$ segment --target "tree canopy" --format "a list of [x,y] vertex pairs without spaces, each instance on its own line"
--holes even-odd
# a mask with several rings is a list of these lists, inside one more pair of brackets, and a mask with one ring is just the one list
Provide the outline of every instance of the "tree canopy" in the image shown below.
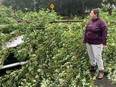
[[113,4],[115,7],[116,5],[116,0],[3,0],[2,3],[4,5],[10,7],[8,6],[13,6],[11,7],[15,10],[31,11],[38,11],[43,8],[45,9],[49,8],[50,10],[50,4],[54,4],[55,6],[54,10],[59,14],[65,16],[69,16],[69,18],[72,14],[73,16],[76,15],[80,15],[84,16],[87,11],[92,9],[93,8],[99,8],[103,7],[103,3],[105,6],[108,5],[107,12],[108,10],[110,15],[111,13]]

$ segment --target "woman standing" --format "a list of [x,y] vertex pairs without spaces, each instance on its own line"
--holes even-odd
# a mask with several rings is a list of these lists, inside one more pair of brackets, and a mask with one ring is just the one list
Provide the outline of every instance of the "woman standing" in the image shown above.
[[91,66],[90,71],[94,71],[96,70],[96,66],[97,66],[99,71],[98,78],[98,79],[102,79],[104,75],[104,67],[102,57],[102,49],[108,47],[106,46],[107,36],[107,27],[106,23],[103,19],[99,18],[99,11],[98,9],[95,9],[91,10],[90,16],[91,18],[86,27],[84,35],[84,43],[86,43],[88,55],[89,55],[89,58]]

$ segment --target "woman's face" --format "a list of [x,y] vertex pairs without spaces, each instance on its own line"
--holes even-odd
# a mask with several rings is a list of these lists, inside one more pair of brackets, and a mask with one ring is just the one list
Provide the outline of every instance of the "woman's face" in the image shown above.
[[97,14],[94,14],[93,10],[92,12],[91,10],[90,15],[91,19],[96,19],[97,18]]

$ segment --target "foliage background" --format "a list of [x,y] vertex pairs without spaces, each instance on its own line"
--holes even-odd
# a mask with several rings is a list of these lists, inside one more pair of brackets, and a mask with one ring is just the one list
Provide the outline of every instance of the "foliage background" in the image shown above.
[[111,16],[112,12],[112,9],[115,8],[116,8],[116,0],[2,0],[2,4],[8,7],[11,6],[12,6],[12,7],[15,11],[18,10],[23,10],[25,12],[33,11],[37,11],[37,12],[43,8],[45,9],[49,8],[50,10],[50,4],[54,4],[55,6],[54,11],[63,16],[69,16],[67,17],[76,16],[81,16],[83,19],[87,13],[88,14],[91,9],[96,8],[103,8],[107,11],[108,11]]

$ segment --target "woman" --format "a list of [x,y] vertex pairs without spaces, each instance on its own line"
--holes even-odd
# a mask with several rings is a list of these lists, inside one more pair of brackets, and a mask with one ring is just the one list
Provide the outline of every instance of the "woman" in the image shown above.
[[99,11],[98,9],[95,9],[91,10],[90,16],[91,18],[89,22],[86,27],[86,29],[84,35],[84,43],[86,43],[88,55],[89,55],[89,58],[91,66],[90,71],[94,71],[96,70],[96,66],[97,66],[99,71],[98,78],[98,79],[102,79],[104,75],[104,67],[102,57],[102,49],[108,47],[106,46],[107,36],[107,26],[105,21],[100,18],[99,17]]

